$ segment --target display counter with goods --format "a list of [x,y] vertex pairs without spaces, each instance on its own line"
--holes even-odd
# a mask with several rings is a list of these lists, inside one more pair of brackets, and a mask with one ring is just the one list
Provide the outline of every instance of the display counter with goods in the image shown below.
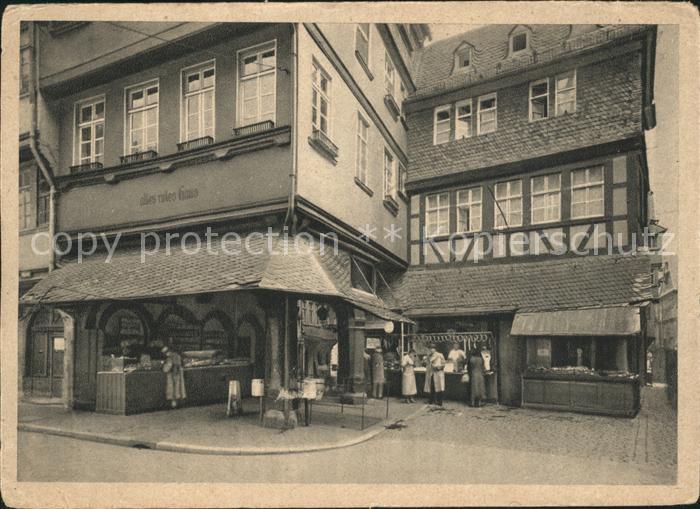
[[[128,415],[167,408],[165,396],[166,375],[162,370],[162,360],[143,356],[139,359],[124,357],[104,357],[103,370],[97,373],[96,412]],[[243,398],[250,395],[252,375],[252,366],[249,359],[228,359],[223,357],[216,351],[189,351],[182,354],[187,397],[183,402],[184,407],[226,401],[228,393],[228,381],[234,379],[240,382]]]
[[522,376],[522,406],[527,407],[631,417],[638,413],[640,405],[640,382],[638,374],[631,370],[628,360],[635,358],[627,354],[635,346],[626,338],[553,337],[549,338],[527,338],[527,367]]

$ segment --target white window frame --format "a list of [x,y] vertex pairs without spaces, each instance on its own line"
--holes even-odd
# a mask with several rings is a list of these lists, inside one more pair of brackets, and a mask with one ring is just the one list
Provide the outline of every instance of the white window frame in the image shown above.
[[[278,58],[277,39],[273,39],[268,41],[250,46],[237,51],[236,66],[237,85],[236,92],[238,98],[237,103],[237,127],[258,123],[263,121],[263,116],[267,117],[268,113],[264,114],[261,111],[262,97],[260,93],[260,78],[269,75],[273,75],[273,83],[272,87],[273,105],[272,118],[265,118],[264,120],[270,120],[276,124],[277,102],[277,72]],[[257,115],[253,122],[248,121],[243,118],[244,109],[243,82],[257,80]],[[246,76],[242,76],[242,59],[252,54],[256,54],[259,60],[258,67],[258,72]],[[262,54],[274,50],[275,63],[271,68],[261,69]]]
[[[605,168],[601,166],[595,166],[593,167],[577,169],[571,171],[571,219],[578,219],[598,217],[605,215]],[[574,215],[574,190],[586,189],[586,197],[585,201],[575,203],[585,203],[587,213],[583,215]],[[601,191],[601,213],[590,213],[589,209],[591,201],[589,197],[591,189],[600,187]],[[586,181],[582,184],[574,184],[574,174],[582,172],[586,175]],[[600,169],[601,179],[596,181],[590,181],[590,172],[595,169]]]
[[[217,76],[216,63],[214,59],[183,68],[180,73],[180,113],[181,117],[180,142],[188,141],[200,138],[206,136],[203,124],[203,117],[201,103],[201,96],[206,92],[212,90],[212,131],[210,135],[215,141],[216,137],[216,80]],[[193,92],[187,92],[187,77],[198,72],[202,74],[210,69],[214,69],[214,85],[205,89],[201,88],[197,91]],[[199,106],[197,136],[190,138],[188,136],[188,121],[187,98],[196,95],[200,95]]]
[[[561,221],[561,173],[551,173],[549,174],[539,175],[531,177],[530,186],[531,201],[530,206],[531,214],[531,224],[542,224]],[[545,219],[538,221],[535,220],[535,208],[534,206],[535,198],[539,196],[545,196],[545,201],[547,202],[547,197],[554,196],[555,194],[557,198],[557,217],[547,218],[546,216],[549,209],[549,203],[546,203],[544,208],[545,214]],[[540,178],[544,178],[544,189],[541,191],[535,191],[534,180]],[[558,187],[550,187],[550,179],[548,178],[554,176],[558,176]]]
[[[536,81],[530,82],[529,87],[529,121],[532,122],[548,119],[551,116],[549,95],[550,91],[549,82],[549,78],[545,78]],[[545,97],[546,101],[546,115],[542,117],[537,119],[533,118],[533,100],[541,97]],[[544,83],[546,86],[546,94],[533,95],[533,88]]]
[[[492,133],[497,131],[497,94],[495,91],[494,93],[486,94],[478,97],[477,102],[477,135]],[[482,126],[482,114],[490,112],[492,111],[494,112],[494,129],[483,133]],[[481,106],[482,101],[494,98],[494,105],[492,108],[482,109]]]
[[[426,195],[425,200],[424,234],[426,239],[438,237],[450,234],[450,192],[439,192]],[[435,233],[431,234],[430,231],[431,224],[429,222],[430,212],[436,212],[437,220],[435,224],[439,231],[440,225],[445,225],[446,231],[444,232],[438,231]],[[430,207],[430,198],[436,197],[436,207]],[[442,200],[443,196],[445,202],[443,205]],[[443,221],[443,213],[445,218]]]
[[[452,105],[442,105],[444,106],[439,106],[434,109],[433,124],[433,144],[436,145],[446,143],[451,140],[451,135]],[[438,142],[438,123],[443,124],[447,123],[447,131],[443,131],[442,130],[440,134],[447,132],[448,136],[447,140]],[[438,122],[437,118],[439,113],[444,111],[448,111],[448,120],[443,120]]]
[[[105,95],[99,95],[76,102],[74,106],[73,137],[73,165],[77,165],[88,164],[96,162],[104,163],[104,153],[106,133],[106,100]],[[103,115],[101,119],[93,120],[86,122],[81,122],[81,111],[83,107],[90,105],[94,110],[96,105],[103,102]],[[83,160],[89,158],[81,158],[81,128],[89,126],[91,129],[91,137],[90,141],[91,149],[89,160]],[[102,150],[101,157],[95,155],[95,146],[98,139],[102,139]],[[102,138],[98,138],[94,136],[95,126],[101,122],[103,134]]]
[[[522,226],[523,222],[522,179],[512,179],[512,180],[497,182],[494,186],[494,229],[503,229]],[[511,204],[516,201],[520,201],[520,221],[517,223],[511,222],[513,212]],[[506,196],[499,198],[498,189],[505,184],[506,187]],[[513,184],[518,182],[520,189],[518,193],[513,192]],[[499,219],[507,224],[498,225]]]
[[[19,230],[21,231],[34,228],[36,223],[36,219],[32,220],[32,203],[31,180],[32,168],[20,168],[19,173],[19,193],[18,212],[22,212],[19,215]],[[24,184],[21,183],[24,178]]]
[[398,159],[397,166],[397,189],[399,194],[405,197],[407,196],[405,187],[407,175],[407,170],[404,164]]
[[31,46],[24,46],[20,48],[20,96],[23,96],[29,93],[31,77],[31,68],[32,64],[31,55]]
[[[132,118],[132,114],[146,111],[152,109],[156,109],[156,131],[155,146],[154,150],[158,153],[159,143],[159,116],[160,86],[159,79],[154,79],[124,88],[124,95],[125,105],[124,110],[124,124],[125,128],[124,145],[124,156],[149,150],[147,143],[140,150],[136,151],[131,151]],[[131,98],[132,94],[140,91],[144,93],[144,106],[130,110]],[[158,88],[158,101],[153,105],[146,105],[147,90],[154,87]],[[147,127],[141,128],[147,133]]]
[[[521,29],[511,34],[509,38],[509,55],[517,55],[525,52],[530,49],[530,35],[529,31]],[[520,50],[514,50],[513,46],[515,38],[521,35],[525,35],[525,47]]]
[[396,158],[386,146],[384,149],[383,161],[384,195],[385,199],[391,199],[396,200],[397,194],[396,162]]
[[[364,33],[361,27],[363,24],[358,22],[355,27],[355,39],[354,44],[355,50],[359,53],[364,62],[369,69],[370,64],[371,50],[371,24],[366,22],[367,28],[367,33]],[[365,39],[367,47],[367,54],[366,58],[359,52],[358,47],[357,40],[359,33]]]
[[385,93],[389,94],[396,102],[396,92],[397,74],[396,67],[393,62],[389,53],[385,50],[384,82]]
[[[572,114],[576,112],[577,106],[577,69],[572,70],[556,75],[554,79],[555,87],[555,115],[558,116],[561,114],[567,113]],[[560,113],[560,103],[564,101],[560,101],[560,93],[574,90],[573,91],[573,111]],[[560,90],[558,87],[558,78],[559,78],[568,74],[573,74],[573,84],[571,87]]]
[[[316,91],[318,103],[314,105],[312,92],[312,110],[316,108],[317,114],[317,121],[313,122],[313,114],[311,119],[312,123],[312,129],[317,130],[324,134],[327,138],[332,139],[332,130],[333,126],[332,117],[332,85],[333,83],[330,74],[326,72],[324,68],[314,59],[312,63],[313,67],[319,75],[324,75],[328,83],[327,92],[323,92],[320,87],[320,83],[317,84],[313,79],[313,72],[312,75],[312,91]],[[327,128],[325,132],[321,128],[320,120],[322,115],[321,113],[320,102],[321,98],[325,98],[327,105],[326,124]]]
[[[455,103],[455,139],[470,138],[474,130],[473,122],[474,120],[472,98],[468,98]],[[469,131],[465,133],[460,130],[460,120],[465,118],[469,118]],[[465,105],[469,105],[469,113],[464,115],[459,115],[459,108]]]
[[[357,114],[356,135],[356,176],[364,185],[368,186],[369,174],[369,135],[370,123],[359,110]],[[363,154],[364,156],[364,168],[361,164]],[[361,126],[365,127],[363,136]]]
[[[483,190],[481,186],[478,186],[470,188],[457,190],[455,199],[456,203],[456,233],[471,233],[481,231],[483,223]],[[459,208],[469,208],[469,224],[466,229],[460,227],[460,219]],[[478,207],[478,225],[474,224],[474,215],[471,210]],[[477,189],[479,192],[479,197],[477,200],[474,196]]]
[[[473,58],[473,54],[471,46],[466,46],[455,51],[455,57],[454,66],[455,72],[465,71],[471,68],[471,63]],[[464,66],[461,65],[462,60],[461,56],[467,54],[469,62],[468,65]]]

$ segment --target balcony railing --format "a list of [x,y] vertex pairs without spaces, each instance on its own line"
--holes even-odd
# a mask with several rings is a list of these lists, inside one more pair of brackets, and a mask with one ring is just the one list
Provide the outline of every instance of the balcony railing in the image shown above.
[[212,136],[205,136],[198,138],[194,139],[183,142],[177,144],[177,148],[178,152],[182,152],[199,148],[213,144],[214,140]]
[[139,152],[127,155],[121,156],[120,159],[121,164],[129,164],[144,161],[150,160],[156,158],[158,154],[155,150],[146,150],[148,151]]
[[71,166],[70,167],[70,174],[74,174],[91,171],[100,170],[103,168],[103,163],[99,162],[90,162],[92,163],[87,163]]
[[330,139],[327,135],[320,130],[314,129],[309,137],[309,143],[323,154],[334,162],[337,158],[339,149]]
[[233,133],[234,137],[241,137],[265,132],[274,128],[274,122],[270,120],[264,121],[239,127],[233,129]]

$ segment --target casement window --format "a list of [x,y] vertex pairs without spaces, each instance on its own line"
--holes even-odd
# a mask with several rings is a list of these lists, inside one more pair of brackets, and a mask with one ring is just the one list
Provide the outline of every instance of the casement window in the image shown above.
[[573,70],[556,76],[555,81],[556,85],[555,96],[555,105],[556,115],[560,115],[566,113],[574,113],[576,109],[576,70]]
[[76,108],[76,136],[75,159],[78,164],[87,164],[96,162],[103,163],[104,151],[105,104],[104,97],[83,102],[78,104]]
[[529,89],[529,115],[530,121],[534,121],[542,119],[548,118],[549,114],[549,79],[545,78],[531,83]]
[[48,224],[49,218],[49,209],[50,187],[41,173],[38,174],[37,193],[37,226],[42,226]]
[[426,237],[432,237],[449,234],[449,210],[450,206],[449,193],[437,193],[426,196],[425,215],[425,233]]
[[472,55],[470,47],[465,47],[460,49],[455,52],[455,60],[454,67],[455,71],[465,70],[469,68],[471,64],[471,55]]
[[398,163],[398,183],[397,185],[399,194],[404,197],[406,197],[406,191],[405,187],[407,175],[407,170],[403,163],[400,160]]
[[31,47],[26,47],[20,49],[20,94],[25,94],[29,92],[30,79],[31,61],[30,57],[31,55]]
[[385,50],[385,67],[384,80],[385,92],[393,98],[395,98],[396,77],[396,73],[394,65],[389,54]]
[[363,184],[368,185],[368,146],[369,124],[362,115],[362,114],[358,112],[357,119],[357,131],[356,136],[357,140],[356,153],[356,176]]
[[238,123],[240,127],[269,120],[275,123],[276,115],[276,43],[273,41],[243,50],[238,52],[238,92],[240,97]]
[[312,125],[314,130],[320,131],[330,139],[330,117],[331,95],[331,79],[325,71],[314,61],[312,76]]
[[561,220],[561,181],[560,174],[552,174],[531,178],[531,199],[532,223],[536,224]]
[[494,228],[507,228],[522,225],[522,183],[520,179],[495,184],[494,223]]
[[509,44],[510,54],[513,55],[525,51],[529,48],[529,36],[528,32],[519,32],[511,35],[510,37]]
[[126,97],[127,103],[126,111],[128,132],[126,154],[140,153],[149,150],[158,151],[158,127],[159,105],[159,86],[157,82],[150,83],[127,89]]
[[497,127],[497,95],[495,93],[494,93],[478,97],[478,134],[484,134],[496,131]]
[[456,115],[455,130],[455,139],[467,138],[471,136],[472,132],[472,102],[470,98],[462,101],[457,102],[455,106]]
[[365,64],[369,65],[370,28],[370,24],[366,23],[359,23],[356,25],[355,36],[355,49],[357,53],[362,59]]
[[448,105],[438,107],[434,111],[434,144],[440,144],[450,141],[451,121],[451,106]]
[[376,290],[376,271],[373,265],[355,257],[351,257],[351,269],[350,273],[351,279],[351,284],[352,288],[369,293],[374,294]]
[[571,218],[582,218],[600,216],[604,214],[604,181],[603,166],[572,171],[571,176],[572,181],[571,214]]
[[386,148],[384,151],[384,194],[385,198],[396,199],[396,177],[394,157]]
[[460,190],[456,192],[456,206],[457,232],[463,233],[466,232],[476,232],[482,230],[482,190],[480,186],[475,188]]
[[184,141],[188,141],[208,136],[215,138],[215,67],[213,62],[183,71]]
[[22,230],[35,227],[32,207],[31,192],[31,169],[21,169],[19,173],[19,229]]

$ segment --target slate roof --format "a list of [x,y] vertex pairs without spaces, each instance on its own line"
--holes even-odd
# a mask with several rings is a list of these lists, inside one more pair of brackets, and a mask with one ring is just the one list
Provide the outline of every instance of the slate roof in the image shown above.
[[535,311],[624,305],[653,298],[651,258],[644,255],[598,255],[537,262],[528,262],[501,264],[471,264],[463,266],[435,269],[411,268],[396,281],[396,289],[405,314],[412,316],[466,313],[470,314],[522,311]]
[[[53,304],[100,300],[128,300],[249,289],[258,289],[341,298],[386,320],[407,320],[396,313],[379,297],[368,294],[360,295],[350,288],[349,255],[341,250],[334,252],[332,248],[321,251],[317,242],[310,242],[302,237],[290,238],[286,253],[281,239],[273,241],[271,250],[266,237],[249,237],[247,250],[244,243],[238,246],[228,245],[229,253],[237,249],[240,253],[227,254],[223,249],[219,238],[213,239],[209,251],[204,243],[198,251],[193,244],[184,247],[173,245],[169,255],[163,246],[154,253],[144,254],[142,263],[141,249],[119,249],[108,262],[105,256],[89,256],[80,262],[72,261],[45,277],[20,299],[23,304]],[[298,243],[299,249],[295,249],[294,241]]]
[[[413,66],[417,91],[411,98],[423,98],[463,87],[487,80],[499,75],[517,71],[531,65],[557,59],[566,54],[573,54],[610,41],[630,36],[645,29],[645,25],[495,25],[485,26],[435,42],[414,53]],[[530,44],[531,52],[508,57],[509,34],[519,26],[531,30]],[[473,47],[470,71],[453,73],[454,53],[463,43]]]

